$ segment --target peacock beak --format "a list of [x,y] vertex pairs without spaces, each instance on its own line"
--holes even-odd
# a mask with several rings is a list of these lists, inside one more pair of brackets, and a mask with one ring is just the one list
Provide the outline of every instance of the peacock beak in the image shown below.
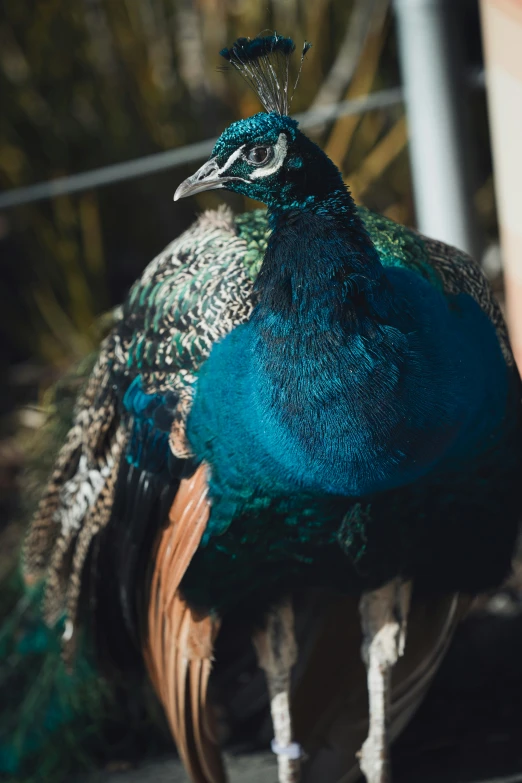
[[210,159],[193,174],[179,185],[174,195],[174,201],[207,190],[223,187],[225,183],[233,178],[219,176],[220,169],[216,159]]

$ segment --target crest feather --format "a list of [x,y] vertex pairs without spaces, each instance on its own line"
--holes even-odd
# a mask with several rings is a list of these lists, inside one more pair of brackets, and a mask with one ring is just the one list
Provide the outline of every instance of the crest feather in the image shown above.
[[288,115],[290,101],[296,88],[304,58],[311,46],[309,42],[304,43],[299,71],[292,95],[289,100],[289,67],[290,59],[296,48],[292,38],[285,38],[275,33],[269,36],[259,36],[253,39],[243,37],[236,40],[231,47],[221,50],[220,55],[239,71],[247,82],[257,95],[267,112],[273,112],[283,115]]

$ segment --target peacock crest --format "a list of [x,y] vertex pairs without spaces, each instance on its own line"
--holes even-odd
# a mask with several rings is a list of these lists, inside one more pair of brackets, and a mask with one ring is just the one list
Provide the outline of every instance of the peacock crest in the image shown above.
[[258,96],[262,104],[267,112],[273,112],[283,115],[288,115],[290,105],[298,83],[304,58],[311,47],[311,43],[305,41],[303,45],[300,64],[296,80],[291,95],[289,95],[289,82],[290,60],[296,48],[293,39],[280,36],[275,33],[269,36],[259,36],[253,39],[243,37],[236,40],[230,48],[225,48],[220,51],[220,55],[239,71],[251,88]]

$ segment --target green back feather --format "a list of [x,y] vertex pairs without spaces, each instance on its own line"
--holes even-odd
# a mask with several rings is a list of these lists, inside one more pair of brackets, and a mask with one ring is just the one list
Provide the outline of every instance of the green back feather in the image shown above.
[[[442,287],[442,280],[429,261],[429,257],[422,237],[389,219],[381,215],[372,212],[366,208],[358,206],[357,210],[378,252],[381,262],[385,266],[403,267],[416,271],[437,287]],[[268,224],[266,209],[258,209],[234,217],[238,235],[247,242],[247,251],[243,259],[251,278],[255,279],[261,266],[271,231]]]

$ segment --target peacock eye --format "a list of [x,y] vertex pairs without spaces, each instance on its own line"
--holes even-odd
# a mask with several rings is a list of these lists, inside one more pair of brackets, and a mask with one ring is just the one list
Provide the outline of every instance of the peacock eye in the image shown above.
[[266,146],[256,146],[249,151],[247,155],[247,161],[255,166],[260,166],[265,164],[272,158],[273,154],[273,148]]

